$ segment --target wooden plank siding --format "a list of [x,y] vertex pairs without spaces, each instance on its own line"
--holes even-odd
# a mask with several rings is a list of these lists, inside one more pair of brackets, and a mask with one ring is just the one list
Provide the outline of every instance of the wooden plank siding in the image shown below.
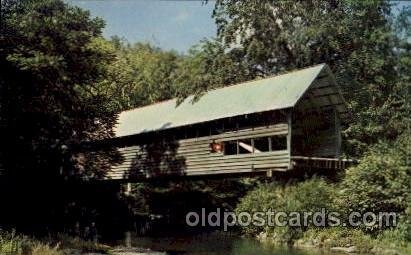
[[226,155],[222,152],[211,152],[210,144],[214,142],[221,142],[249,138],[265,137],[279,135],[287,135],[289,130],[287,122],[273,125],[229,132],[216,135],[166,142],[157,146],[149,145],[138,145],[123,147],[118,149],[123,159],[122,163],[111,167],[107,175],[107,179],[122,179],[147,178],[165,175],[200,175],[255,172],[259,171],[276,170],[287,170],[290,163],[290,154],[288,150],[284,150],[254,153],[233,155]]
[[[328,108],[324,108],[316,109],[314,102],[308,98],[303,98],[295,108],[293,112],[297,116],[293,120],[292,130],[293,134],[292,148],[291,152],[292,156],[322,157],[326,157],[330,158],[339,157],[339,153],[341,145],[340,138],[341,132],[337,115],[338,113],[334,106],[328,106]],[[310,103],[314,104],[310,108],[306,108]]]

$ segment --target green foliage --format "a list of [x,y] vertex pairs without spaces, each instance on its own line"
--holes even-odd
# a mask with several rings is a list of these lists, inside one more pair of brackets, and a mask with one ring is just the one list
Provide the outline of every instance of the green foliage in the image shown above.
[[181,99],[193,94],[199,96],[205,91],[227,85],[231,85],[246,80],[252,79],[244,65],[237,58],[235,51],[227,52],[227,48],[220,42],[211,40],[207,40],[191,48],[187,56],[185,56],[179,65],[175,81],[176,91],[176,95]]
[[403,213],[407,207],[407,202],[410,198],[409,193],[411,189],[411,173],[409,163],[409,158],[411,139],[410,135],[405,132],[397,141],[388,143],[380,143],[372,147],[368,153],[363,157],[358,165],[347,170],[346,174],[340,185],[340,189],[336,198],[336,202],[339,206],[341,211],[347,213],[351,211],[356,211],[361,213],[370,212],[392,212]]
[[111,97],[101,93],[98,87],[105,76],[109,66],[115,57],[115,48],[103,39],[101,33],[104,23],[101,19],[90,17],[90,13],[59,0],[23,1],[1,1],[0,53],[0,161],[4,169],[0,195],[6,209],[0,212],[1,220],[19,228],[33,228],[54,230],[64,224],[62,217],[76,191],[62,188],[64,180],[100,176],[105,174],[107,162],[113,153],[109,152],[98,155],[85,154],[81,161],[87,161],[88,169],[81,168],[74,151],[79,144],[92,140],[112,137],[116,117],[111,106]]
[[22,250],[22,242],[16,235],[15,231],[13,231],[9,233],[3,232],[0,233],[0,253],[17,253]]
[[307,243],[315,246],[324,248],[339,247],[344,247],[355,246],[359,252],[368,253],[372,250],[375,244],[374,239],[371,238],[371,236],[364,234],[361,230],[357,229],[346,228],[338,227],[333,227],[331,228],[313,229],[309,229],[305,232],[303,236],[299,241],[299,243]]
[[54,238],[46,240],[37,240],[24,235],[17,235],[15,231],[8,232],[0,231],[0,254],[32,255],[60,255],[67,254],[67,251],[72,250],[84,253],[99,253],[104,254],[108,253],[110,247],[105,245],[100,244],[89,241],[85,241],[78,238],[73,238],[66,235],[59,234]]
[[9,232],[0,231],[0,254],[32,255],[61,255],[64,253],[60,250],[58,245],[54,246],[31,239],[26,236],[21,236],[16,234],[15,231]]
[[297,241],[297,245],[304,246],[313,246],[328,249],[332,247],[344,247],[355,246],[358,252],[362,253],[383,254],[408,254],[411,250],[409,236],[410,238],[409,232],[405,231],[407,225],[403,224],[396,228],[383,231],[380,235],[374,237],[365,233],[359,229],[337,227],[317,229],[308,229],[304,234],[302,238]]
[[[395,228],[391,229],[384,230],[381,234],[378,235],[376,239],[386,246],[401,246],[405,247],[411,243],[411,224],[410,219],[406,220],[404,215],[404,218],[401,219],[398,224]],[[405,216],[409,218],[409,214]]]
[[175,85],[176,74],[181,58],[176,52],[170,51],[164,51],[148,44],[138,43],[131,45],[127,44],[115,37],[110,42],[111,47],[115,49],[116,59],[109,67],[104,80],[100,84],[99,88],[101,93],[112,99],[112,107],[117,111],[126,110],[140,106],[158,102],[175,97],[176,92]]
[[[293,184],[282,185],[280,184],[268,184],[262,185],[253,190],[240,200],[240,202],[236,209],[238,213],[243,211],[250,212],[266,212],[270,209],[275,212],[320,212],[323,208],[327,211],[332,210],[333,186],[320,179],[314,178],[306,181]],[[265,232],[269,238],[277,242],[291,244],[297,239],[301,237],[303,232],[306,231],[306,227],[300,227],[288,226],[282,227],[278,226],[272,227],[267,226],[263,227],[249,225],[243,229],[246,234],[255,235]],[[300,223],[304,220],[300,218]]]
[[[0,118],[1,122],[0,129],[2,143],[0,150],[4,156],[7,173],[21,177],[27,175],[52,177],[60,174],[60,165],[72,163],[68,149],[71,145],[98,137],[101,138],[113,136],[111,128],[114,123],[114,114],[108,110],[109,98],[94,92],[93,88],[106,72],[107,66],[115,57],[103,45],[101,33],[104,23],[100,18],[90,18],[89,12],[70,6],[60,0],[44,0],[40,1],[8,1],[1,7],[5,14],[1,17],[0,50]],[[69,165],[65,170],[74,170]]]

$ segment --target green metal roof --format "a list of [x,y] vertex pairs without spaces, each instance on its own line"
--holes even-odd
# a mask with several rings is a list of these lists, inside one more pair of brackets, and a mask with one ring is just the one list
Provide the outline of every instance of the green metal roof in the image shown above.
[[324,64],[314,66],[272,77],[252,81],[208,91],[195,102],[193,104],[193,96],[186,98],[181,104],[177,106],[177,100],[174,99],[138,108],[122,112],[119,116],[115,131],[117,137],[132,135],[148,132],[184,126],[213,120],[259,112],[289,108],[294,106],[324,68],[329,68]]

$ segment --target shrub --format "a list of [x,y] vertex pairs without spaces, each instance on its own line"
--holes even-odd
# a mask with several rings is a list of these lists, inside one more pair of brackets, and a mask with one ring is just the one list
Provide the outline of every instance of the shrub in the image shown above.
[[331,228],[314,229],[310,229],[305,232],[302,238],[305,242],[312,242],[312,244],[318,247],[328,248],[335,247],[341,247],[356,246],[358,252],[362,252],[366,253],[371,251],[374,245],[372,238],[364,233],[360,229],[356,229],[341,227],[329,227]]
[[[239,204],[236,209],[237,213],[244,211],[252,213],[259,211],[265,212],[270,209],[276,212],[318,212],[322,209],[331,210],[334,191],[333,186],[318,178],[315,178],[302,182],[289,185],[283,185],[275,183],[261,185],[249,193],[241,199]],[[306,228],[304,227],[295,227],[287,226],[281,227],[257,226],[251,225],[243,228],[244,234],[257,235],[264,231],[271,240],[281,243],[291,244],[297,239],[301,237]]]
[[378,235],[377,239],[386,246],[403,247],[408,246],[411,242],[411,203],[409,200],[408,206],[404,214],[401,216],[397,225],[395,228],[388,229],[384,231]]
[[[363,157],[358,165],[347,170],[346,174],[340,185],[340,189],[336,197],[336,203],[343,214],[348,215],[349,212],[354,211],[362,213],[369,212],[390,212],[403,213],[407,207],[407,202],[411,186],[411,171],[407,157],[409,153],[409,147],[411,143],[411,137],[405,134],[399,137],[398,141],[391,143],[381,143],[371,148],[369,152]],[[370,227],[365,230],[373,232],[379,229],[376,227]]]

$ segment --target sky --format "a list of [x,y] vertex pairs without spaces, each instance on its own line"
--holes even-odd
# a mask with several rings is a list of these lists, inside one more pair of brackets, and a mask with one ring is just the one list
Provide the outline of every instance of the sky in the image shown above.
[[[205,38],[211,38],[216,36],[216,26],[211,16],[214,6],[214,1],[210,0],[205,5],[203,0],[93,0],[64,0],[69,3],[90,11],[91,15],[101,17],[106,21],[106,26],[102,34],[107,38],[116,35],[127,40],[129,43],[142,42],[148,42],[163,49],[170,50],[175,50],[180,53],[186,53],[189,48],[198,43]],[[411,4],[409,1],[393,1],[399,3],[399,7],[407,6]],[[394,13],[399,11],[394,10]]]
[[97,16],[103,18],[106,22],[106,26],[102,34],[108,38],[114,35],[124,38],[130,43],[141,42],[148,42],[156,46],[169,50],[173,49],[181,53],[185,53],[192,46],[200,42],[201,39],[215,37],[216,33],[216,25],[211,17],[214,6],[214,2],[210,1],[206,4],[201,1],[195,1],[143,0],[66,0],[69,4],[76,5],[84,9],[89,10],[92,16]]

